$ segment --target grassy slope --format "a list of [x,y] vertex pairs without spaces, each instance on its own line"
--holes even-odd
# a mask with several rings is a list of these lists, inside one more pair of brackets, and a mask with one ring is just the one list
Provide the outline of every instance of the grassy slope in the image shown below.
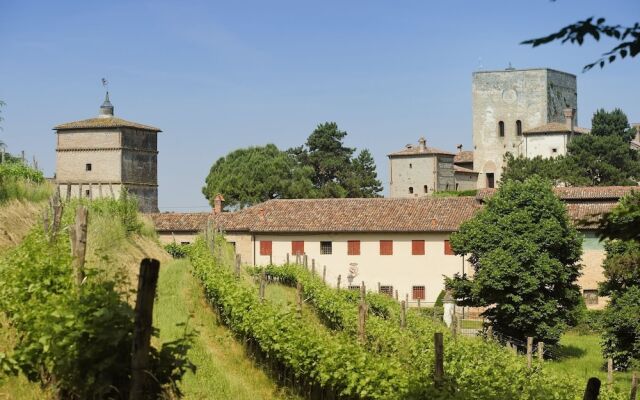
[[[579,335],[573,332],[568,332],[562,338],[560,342],[561,346],[559,361],[550,361],[546,363],[546,367],[550,370],[570,374],[585,382],[591,377],[596,377],[600,379],[603,384],[606,384],[607,374],[606,369],[602,369],[606,361],[603,359],[600,344],[600,336],[594,334],[586,335]],[[614,371],[614,386],[626,394],[630,390],[631,376],[631,372],[620,372]]]
[[13,200],[0,205],[0,253],[17,245],[30,230],[33,225],[41,220],[41,215],[47,202],[41,202],[35,203]]
[[197,366],[196,374],[187,373],[180,385],[186,399],[229,399],[240,400],[293,398],[277,385],[248,357],[242,344],[235,339],[228,329],[221,325],[213,312],[202,296],[202,289],[190,272],[190,264],[184,260],[176,260],[162,266],[158,285],[158,298],[154,310],[154,326],[160,330],[160,342],[168,342],[184,335],[184,322],[191,328],[195,328],[198,333],[194,343],[188,354],[189,359]]

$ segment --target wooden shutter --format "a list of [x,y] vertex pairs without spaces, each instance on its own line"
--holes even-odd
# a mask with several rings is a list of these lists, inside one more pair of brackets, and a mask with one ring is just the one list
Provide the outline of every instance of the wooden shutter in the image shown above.
[[412,255],[424,255],[425,253],[425,241],[423,240],[412,240]]
[[360,255],[360,240],[348,240],[348,255]]
[[393,241],[391,240],[380,240],[380,255],[393,255]]
[[425,298],[425,287],[423,286],[413,286],[412,291],[412,298],[415,300],[424,300]]
[[445,240],[444,243],[444,251],[445,255],[454,255],[454,253],[449,240]]
[[272,255],[272,241],[260,241],[260,255],[265,256]]
[[304,241],[292,241],[292,254],[295,255],[303,255],[304,253]]

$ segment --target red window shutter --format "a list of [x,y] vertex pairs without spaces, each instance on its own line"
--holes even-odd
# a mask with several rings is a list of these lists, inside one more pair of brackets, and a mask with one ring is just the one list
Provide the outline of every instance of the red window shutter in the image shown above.
[[445,255],[454,255],[454,253],[449,240],[445,240],[444,243],[444,251]]
[[360,240],[348,240],[347,245],[348,243],[348,255],[360,255]]
[[272,255],[272,241],[260,241],[260,255],[265,256]]
[[425,298],[425,287],[423,286],[413,286],[412,291],[412,298],[415,300],[424,300]]
[[304,253],[304,241],[292,241],[292,254],[295,255],[303,255]]
[[412,255],[424,255],[425,253],[425,241],[423,240],[412,240]]
[[391,240],[380,240],[380,255],[393,255],[393,241]]

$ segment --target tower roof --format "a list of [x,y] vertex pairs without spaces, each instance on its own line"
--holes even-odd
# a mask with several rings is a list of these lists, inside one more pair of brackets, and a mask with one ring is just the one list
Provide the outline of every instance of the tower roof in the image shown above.
[[109,99],[109,93],[107,90],[106,94],[105,99],[103,103],[100,108],[99,118],[108,118],[113,117],[114,113],[114,108],[112,104]]

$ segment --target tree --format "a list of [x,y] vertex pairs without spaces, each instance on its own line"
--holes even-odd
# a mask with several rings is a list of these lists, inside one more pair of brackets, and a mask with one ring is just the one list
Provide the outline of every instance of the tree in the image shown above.
[[640,243],[640,187],[639,190],[631,193],[623,197],[615,208],[610,212],[602,216],[599,222],[598,231],[601,239],[609,239],[632,240]]
[[363,149],[352,162],[352,170],[347,184],[350,196],[351,197],[379,197],[379,194],[382,190],[381,182],[377,179],[377,175],[375,162],[369,150]]
[[581,46],[584,42],[585,38],[591,37],[598,42],[602,35],[621,42],[611,50],[603,54],[599,59],[592,63],[585,65],[582,71],[587,71],[597,65],[603,68],[607,61],[610,63],[614,62],[617,58],[624,59],[627,55],[631,58],[637,56],[640,51],[640,23],[636,22],[633,26],[625,27],[618,25],[607,25],[605,18],[597,18],[594,24],[594,17],[565,26],[558,31],[549,35],[521,42],[521,44],[529,44],[533,47],[553,42],[558,40],[562,43],[570,42]]
[[551,182],[554,186],[565,185],[569,186],[588,185],[588,180],[576,173],[578,169],[573,159],[563,156],[545,158],[538,156],[531,158],[527,158],[521,155],[517,157],[513,156],[511,153],[507,153],[504,158],[504,163],[501,183],[511,180],[514,180],[522,182],[535,175],[543,178]]
[[629,142],[635,137],[635,129],[630,127],[626,114],[621,109],[617,108],[610,112],[600,109],[595,112],[592,118],[592,125],[591,134],[597,136],[620,136],[624,142]]
[[446,284],[461,305],[482,306],[488,307],[483,314],[490,322],[495,333],[522,340],[529,335],[548,344],[556,344],[564,330],[577,322],[582,297],[576,281],[580,273],[580,265],[582,237],[569,221],[565,205],[554,195],[551,185],[539,177],[532,177],[521,182],[512,180],[505,182],[487,202],[486,207],[477,213],[474,218],[462,224],[458,232],[451,235],[451,244],[456,254],[467,256],[474,272],[473,277],[458,274],[446,280]]
[[227,207],[245,207],[260,202],[272,199],[287,198],[314,197],[314,191],[311,179],[313,172],[310,168],[298,165],[292,156],[281,151],[274,144],[269,144],[263,147],[252,147],[236,150],[217,160],[212,167],[206,179],[202,192],[211,204],[215,196],[220,192],[224,195]]

